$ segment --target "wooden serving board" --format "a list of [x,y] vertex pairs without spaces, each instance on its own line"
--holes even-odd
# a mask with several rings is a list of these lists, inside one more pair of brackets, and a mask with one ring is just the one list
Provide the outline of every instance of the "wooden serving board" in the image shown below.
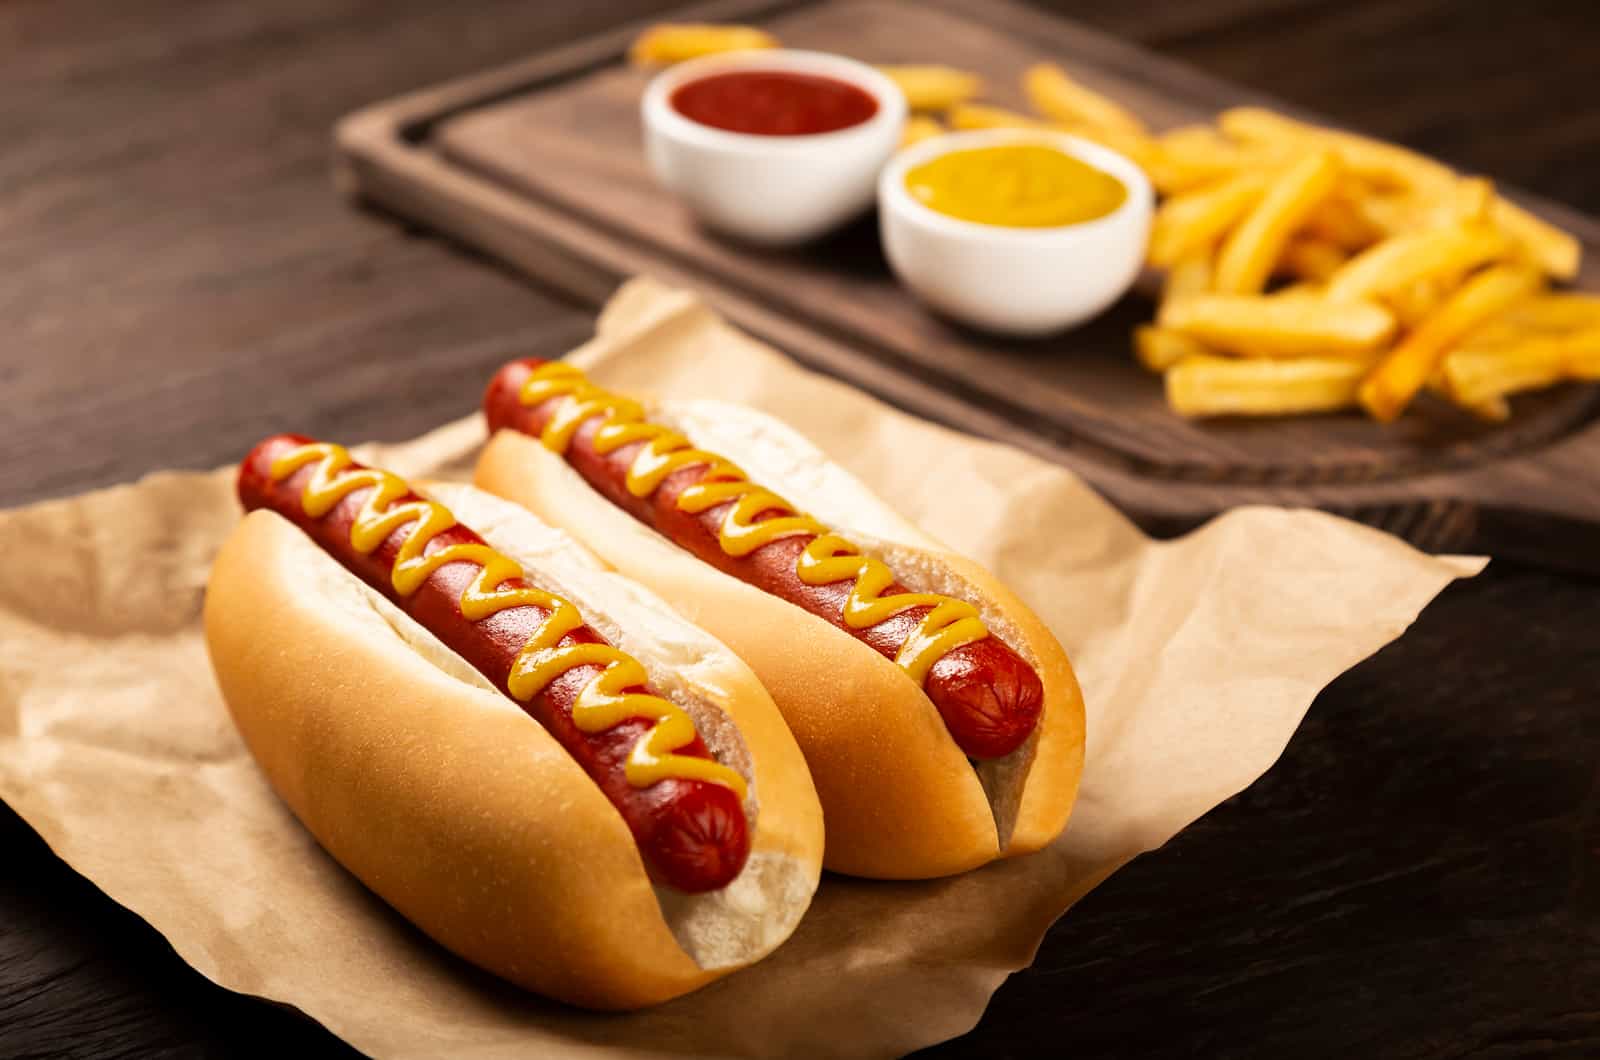
[[[628,68],[622,55],[638,26],[362,111],[341,122],[337,135],[340,180],[348,192],[442,231],[594,306],[628,275],[644,272],[700,290],[733,319],[808,364],[850,380],[916,412],[1040,452],[1074,468],[1149,528],[1161,533],[1191,526],[1230,506],[1255,502],[1317,506],[1373,522],[1434,550],[1477,550],[1600,573],[1600,400],[1593,387],[1565,386],[1514,398],[1511,422],[1492,426],[1428,400],[1387,428],[1356,414],[1266,420],[1186,421],[1167,410],[1159,382],[1131,359],[1128,332],[1154,309],[1137,293],[1085,328],[1046,340],[1006,341],[961,328],[927,313],[889,275],[871,216],[813,246],[793,251],[757,250],[701,230],[646,171],[637,103],[648,74]],[[768,27],[788,45],[835,51],[873,62],[939,61],[978,71],[995,101],[1020,107],[1017,79],[1029,62],[1054,58],[1087,83],[1125,102],[1158,128],[1207,119],[1222,107],[1248,102],[1286,107],[1059,19],[1002,0],[975,5],[952,0],[738,0],[697,6],[676,18],[752,22]],[[1600,286],[1600,223],[1567,209],[1517,196],[1585,240],[1584,287]]]

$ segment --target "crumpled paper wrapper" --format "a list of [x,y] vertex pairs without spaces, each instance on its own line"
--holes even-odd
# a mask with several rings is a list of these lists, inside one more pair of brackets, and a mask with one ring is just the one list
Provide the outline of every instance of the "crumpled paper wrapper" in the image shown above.
[[[227,472],[154,474],[135,484],[0,514],[0,794],[68,863],[160,931],[187,962],[220,985],[294,1006],[373,1057],[885,1056],[925,1046],[970,1030],[1004,977],[1029,963],[1048,925],[1109,874],[1254,781],[1280,754],[1317,692],[1340,673],[1397,636],[1450,580],[1481,570],[1482,561],[1431,558],[1378,531],[1312,511],[1237,509],[1177,542],[1153,543],[1062,467],[908,417],[842,384],[809,373],[724,323],[694,296],[639,279],[622,289],[600,317],[598,336],[572,356],[602,381],[622,389],[745,401],[786,419],[931,533],[986,564],[1031,602],[1072,654],[1088,705],[1088,747],[1081,794],[1067,833],[1045,852],[944,881],[888,884],[827,876],[796,936],[767,961],[658,1009],[620,1016],[583,1013],[522,993],[453,958],[409,925],[324,854],[269,790],[235,733],[212,681],[199,626],[208,561],[238,516]],[[473,416],[405,445],[367,450],[366,456],[408,475],[466,476],[483,434]]]

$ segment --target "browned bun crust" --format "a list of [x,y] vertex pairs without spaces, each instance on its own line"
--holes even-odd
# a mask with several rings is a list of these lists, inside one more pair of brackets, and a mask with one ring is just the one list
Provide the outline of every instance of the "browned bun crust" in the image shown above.
[[[764,956],[793,931],[815,888],[820,870],[821,816],[797,751],[784,755],[782,722],[751,674],[726,651],[713,701],[739,729],[758,811],[748,865],[723,896],[657,895],[630,832],[598,788],[549,734],[411,619],[354,578],[288,522],[265,510],[247,516],[222,547],[212,570],[204,613],[208,649],[221,691],[248,746],[279,796],[334,857],[422,930],[459,955],[528,989],[577,1005],[606,1009],[636,1008],[680,995]],[[626,606],[611,619],[627,625]]]
[[741,451],[725,437],[705,442],[689,424],[676,423],[692,440],[728,457],[783,495],[785,482],[762,477],[749,449],[782,449],[773,461],[810,470],[842,512],[823,511],[816,496],[798,498],[803,509],[843,529],[853,525],[896,530],[889,542],[844,530],[856,544],[884,559],[908,588],[952,592],[978,605],[992,630],[1035,667],[1045,688],[1044,709],[1035,734],[1016,753],[974,769],[951,739],[929,697],[900,668],[859,640],[795,606],[716,570],[609,503],[561,459],[531,437],[503,430],[490,440],[477,465],[475,483],[569,530],[604,561],[650,588],[739,654],[765,684],[803,749],[824,807],[827,835],[825,864],[830,870],[869,877],[906,879],[944,876],[1045,846],[1065,828],[1083,766],[1084,706],[1070,663],[1058,642],[1020,599],[977,564],[934,545],[776,421],[767,421],[745,437],[756,443]]

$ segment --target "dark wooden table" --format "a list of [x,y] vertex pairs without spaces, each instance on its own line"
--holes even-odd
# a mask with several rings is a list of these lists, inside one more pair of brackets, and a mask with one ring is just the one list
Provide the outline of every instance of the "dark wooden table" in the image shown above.
[[[587,315],[443,244],[341,204],[327,183],[328,130],[338,115],[368,102],[487,66],[668,6],[646,0],[576,5],[500,0],[450,6],[421,0],[10,1],[0,8],[0,506],[127,480],[155,467],[222,464],[268,431],[292,429],[344,439],[403,438],[473,407],[486,371],[511,350],[558,352],[587,331]],[[977,1030],[930,1055],[1504,1056],[1600,1053],[1600,584],[1503,564],[1445,593],[1407,636],[1329,687],[1278,765],[1259,784],[1099,888],[1050,933],[1033,968],[1005,984]],[[1371,5],[1335,0],[1093,0],[1059,7],[1112,32],[1465,165],[1600,213],[1600,114],[1591,73],[1600,38],[1592,0],[1499,5],[1404,0]],[[0,806],[0,1056],[82,1057],[337,1054],[340,1043],[294,1014],[219,990],[188,969],[153,931],[58,862],[24,824]]]

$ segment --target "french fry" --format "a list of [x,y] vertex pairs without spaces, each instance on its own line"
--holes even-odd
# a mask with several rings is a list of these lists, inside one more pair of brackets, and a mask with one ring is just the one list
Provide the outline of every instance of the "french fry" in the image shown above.
[[1140,162],[1155,188],[1164,195],[1171,196],[1199,190],[1245,173],[1273,168],[1281,164],[1282,158],[1253,152],[1247,153],[1224,141],[1225,152],[1171,147],[1153,138],[1147,140]]
[[1464,223],[1491,223],[1496,194],[1493,182],[1483,177],[1469,177],[1457,180],[1450,205],[1451,220]]
[[1333,194],[1315,209],[1307,219],[1304,228],[1304,235],[1337,245],[1348,251],[1359,251],[1387,236],[1386,230],[1375,225],[1355,204],[1360,197],[1359,191],[1350,187],[1351,180],[1342,180]]
[[629,61],[636,66],[656,66],[669,65],[706,55],[731,51],[779,48],[779,41],[767,31],[748,26],[702,23],[681,23],[677,24],[658,24],[647,29],[634,41],[629,50]]
[[1169,300],[1160,307],[1156,320],[1159,326],[1181,332],[1219,349],[1251,357],[1285,358],[1341,356],[1364,359],[1394,334],[1394,316],[1380,305],[1364,302],[1335,303],[1321,298],[1303,296],[1199,294]]
[[1439,310],[1406,336],[1385,358],[1361,386],[1360,401],[1373,417],[1385,423],[1395,420],[1425,384],[1449,349],[1476,326],[1536,291],[1542,281],[1534,269],[1513,265],[1496,265],[1478,274],[1450,296]]
[[1418,280],[1389,293],[1384,301],[1394,314],[1402,330],[1410,330],[1436,312],[1450,294],[1459,287],[1464,277],[1464,272],[1454,272]]
[[1481,419],[1491,422],[1504,422],[1510,419],[1512,409],[1504,396],[1495,396],[1474,404],[1463,405],[1467,410]]
[[900,144],[902,148],[942,134],[947,130],[942,123],[931,116],[918,114],[910,117],[903,126]]
[[946,66],[945,65],[886,65],[877,68],[898,85],[906,97],[908,105],[913,112],[942,112],[974,98],[982,88],[982,81],[978,76],[969,72]]
[[1169,130],[1154,138],[1158,146],[1171,157],[1193,166],[1212,170],[1218,176],[1230,175],[1247,164],[1281,164],[1289,159],[1283,151],[1242,145],[1223,136],[1215,127],[1208,125],[1188,125]]
[[1451,351],[1444,359],[1442,369],[1446,389],[1454,401],[1472,404],[1526,390],[1551,386],[1566,377],[1566,354],[1558,342],[1548,339],[1534,339],[1500,347],[1464,347]]
[[1504,313],[1486,321],[1466,334],[1459,343],[1460,347],[1484,348],[1509,346],[1540,334],[1539,330],[1526,328],[1513,322],[1512,315],[1533,299],[1529,299]]
[[1491,323],[1544,332],[1560,332],[1600,326],[1600,295],[1576,292],[1546,294],[1530,299],[1515,306]]
[[1163,195],[1175,195],[1235,176],[1242,169],[1239,147],[1223,138],[1208,126],[1185,126],[1168,132],[1150,141],[1145,168],[1153,184]]
[[1449,273],[1470,269],[1504,255],[1508,242],[1497,230],[1480,224],[1457,224],[1448,228],[1392,237],[1375,245],[1353,258],[1333,275],[1328,284],[1328,297],[1333,300],[1355,300],[1383,297],[1423,280]]
[[1216,182],[1222,178],[1215,169],[1189,167],[1171,158],[1157,145],[1153,142],[1140,163],[1155,190],[1163,196],[1174,196],[1194,191]]
[[1280,260],[1283,271],[1299,279],[1322,283],[1337,273],[1347,260],[1347,253],[1335,243],[1310,237],[1300,237],[1292,240],[1285,249]]
[[1562,336],[1537,336],[1498,346],[1464,346],[1450,352],[1444,359],[1442,371],[1446,386],[1452,397],[1464,401],[1478,401],[1551,385],[1564,380],[1600,380],[1600,326]]
[[1090,127],[1140,136],[1145,136],[1145,124],[1130,111],[1109,98],[1074,81],[1058,65],[1051,63],[1038,63],[1024,71],[1022,82],[1023,90],[1033,108],[1051,120],[1069,125],[1081,123]]
[[1438,191],[1449,186],[1456,176],[1450,168],[1414,151],[1364,136],[1302,122],[1263,108],[1243,107],[1223,111],[1217,122],[1227,135],[1247,143],[1279,144],[1300,142],[1304,146],[1318,146],[1335,151],[1347,170],[1378,185],[1407,191],[1424,190]]
[[951,129],[970,130],[999,128],[1042,129],[1053,128],[1049,124],[1025,114],[995,105],[971,102],[958,104],[950,109],[946,116]]
[[1457,396],[1448,384],[1443,363],[1430,377],[1424,389],[1429,393],[1483,421],[1497,423],[1509,420],[1511,412],[1510,405],[1504,396],[1486,395],[1471,397]]
[[1566,357],[1566,369],[1568,378],[1585,381],[1600,381],[1600,328],[1594,328],[1566,337],[1562,341]]
[[1169,129],[1155,136],[1156,143],[1164,149],[1180,153],[1192,151],[1204,154],[1210,153],[1228,155],[1239,150],[1239,145],[1223,136],[1214,125],[1203,123],[1194,123]]
[[1150,325],[1139,325],[1134,332],[1134,346],[1136,357],[1145,368],[1154,373],[1163,373],[1174,365],[1187,358],[1212,355],[1214,351],[1188,335]]
[[1379,233],[1379,240],[1423,230],[1433,226],[1434,222],[1432,209],[1406,194],[1378,194],[1374,193],[1351,200],[1351,207],[1364,225]]
[[1334,358],[1285,361],[1242,360],[1197,355],[1178,362],[1165,375],[1168,404],[1181,415],[1189,418],[1228,415],[1258,416],[1329,411],[1355,407],[1359,383],[1367,368],[1367,361]]
[[1330,151],[1317,151],[1292,164],[1274,180],[1258,203],[1225,240],[1218,258],[1214,286],[1222,293],[1251,294],[1263,290],[1275,263],[1291,236],[1332,190],[1338,175],[1338,162]]
[[1456,178],[1450,185],[1438,190],[1419,193],[1406,193],[1392,196],[1393,202],[1384,204],[1380,209],[1390,208],[1396,211],[1396,220],[1411,230],[1422,231],[1465,224],[1493,225],[1492,213],[1496,197],[1493,182],[1483,177]]
[[1435,379],[1430,381],[1427,388],[1430,392],[1483,421],[1494,423],[1506,422],[1510,417],[1511,411],[1509,403],[1504,395],[1491,395],[1470,401],[1456,398],[1436,375]]
[[1207,249],[1251,210],[1265,193],[1266,181],[1263,175],[1252,173],[1241,175],[1215,187],[1169,198],[1157,211],[1153,223],[1149,254],[1150,263],[1159,268],[1170,267],[1178,261]]
[[1207,255],[1197,253],[1176,262],[1164,277],[1161,295],[1162,302],[1206,292],[1210,287],[1213,270],[1212,262]]
[[1492,219],[1507,235],[1520,245],[1531,259],[1550,276],[1563,280],[1571,280],[1577,276],[1581,262],[1581,245],[1575,237],[1503,198],[1497,198],[1491,208]]
[[1213,127],[1204,125],[1191,125],[1173,129],[1153,139],[1153,145],[1167,167],[1192,186],[1233,176],[1244,171],[1279,167],[1291,161],[1295,152],[1270,145],[1247,145],[1228,140]]

